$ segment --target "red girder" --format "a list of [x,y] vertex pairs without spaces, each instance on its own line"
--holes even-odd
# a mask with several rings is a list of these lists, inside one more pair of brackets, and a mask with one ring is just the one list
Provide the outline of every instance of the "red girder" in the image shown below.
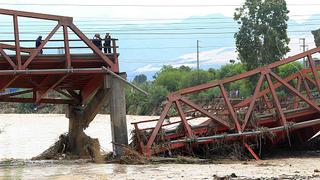
[[[232,138],[232,140],[242,139],[245,146],[257,160],[259,158],[247,143],[246,139],[250,133],[257,131],[257,127],[265,127],[278,134],[288,131],[287,127],[291,123],[297,123],[294,129],[307,128],[312,128],[320,124],[320,108],[318,105],[318,99],[313,97],[312,92],[314,86],[317,94],[320,94],[320,78],[318,75],[319,66],[317,67],[312,59],[313,54],[320,52],[320,48],[316,48],[251,71],[246,72],[242,74],[216,81],[180,90],[168,95],[166,104],[160,118],[154,128],[152,127],[144,128],[145,124],[154,122],[154,120],[134,123],[134,126],[138,135],[145,131],[149,131],[146,145],[140,136],[138,138],[140,146],[139,150],[146,155],[163,152],[169,149],[181,148],[186,146],[185,139],[191,139],[188,143],[192,142],[196,144],[207,143],[217,141],[213,137],[221,137],[237,130],[237,138]],[[259,77],[254,91],[251,96],[236,103],[233,103],[226,90],[227,84],[251,77],[252,76]],[[220,94],[224,101],[220,108],[204,108],[200,105],[188,99],[188,95],[210,89],[212,88],[220,88]],[[306,69],[297,70],[297,72],[286,77],[281,77],[272,70],[278,67],[298,60],[308,56],[310,68]],[[198,118],[189,118],[191,112],[195,113],[199,112],[202,116],[210,119],[200,124],[199,128],[195,125],[191,125],[186,121],[194,121]],[[291,92],[282,98],[292,100],[292,105],[283,108],[283,101],[276,92],[281,86]],[[169,109],[175,102],[178,120],[173,123],[163,121],[167,117],[171,117]],[[168,126],[179,123],[183,124],[185,130],[184,134],[174,132],[164,129]],[[164,144],[168,146],[167,149],[157,149],[160,136],[165,139]],[[215,135],[211,137],[207,134],[214,129]],[[189,108],[187,109],[182,107],[181,102]],[[313,85],[312,89],[309,85],[309,82]],[[170,133],[167,135],[163,135],[164,132]],[[162,130],[160,135],[160,128]],[[234,136],[230,134],[230,137]]]

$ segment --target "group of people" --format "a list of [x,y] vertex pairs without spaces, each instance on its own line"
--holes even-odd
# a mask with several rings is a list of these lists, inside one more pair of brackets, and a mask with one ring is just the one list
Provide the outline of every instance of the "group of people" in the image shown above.
[[102,51],[102,46],[104,50],[104,53],[111,53],[111,38],[109,33],[106,33],[104,40],[103,47],[102,44],[102,37],[101,39],[100,34],[95,34],[95,35],[92,40],[92,43],[95,45]]
[[[104,50],[104,53],[111,53],[111,38],[109,33],[106,33],[104,40],[104,42],[103,46],[102,45],[102,37],[101,39],[100,34],[95,34],[95,35],[92,40],[92,43],[96,46],[102,51],[102,47],[103,47]],[[42,36],[40,36],[36,39],[35,46],[37,48],[41,45],[42,41]],[[43,50],[41,48],[40,54],[43,54]]]

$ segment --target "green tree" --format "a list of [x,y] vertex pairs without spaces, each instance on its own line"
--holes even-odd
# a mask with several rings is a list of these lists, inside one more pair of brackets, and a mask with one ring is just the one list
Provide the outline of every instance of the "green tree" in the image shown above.
[[312,31],[311,31],[314,37],[314,40],[316,47],[320,47],[320,27],[319,29]]
[[238,51],[241,62],[245,64],[247,71],[279,60],[289,51],[288,42],[289,44],[289,39],[287,35],[287,22],[289,18],[288,15],[289,12],[285,0],[247,0],[241,8],[237,8],[233,18],[236,20],[240,26],[239,31],[235,34],[237,51]]
[[138,84],[142,84],[146,82],[147,80],[147,76],[143,74],[139,74],[141,75],[136,75],[134,78],[133,82]]

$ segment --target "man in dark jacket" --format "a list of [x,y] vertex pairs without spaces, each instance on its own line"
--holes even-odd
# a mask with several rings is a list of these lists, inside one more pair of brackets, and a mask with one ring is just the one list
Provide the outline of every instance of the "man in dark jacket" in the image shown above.
[[103,45],[104,45],[104,53],[111,53],[111,38],[109,33],[106,33],[105,37],[105,41]]
[[95,34],[95,35],[92,40],[92,43],[102,51],[102,40],[100,36],[100,34]]
[[[36,40],[35,47],[37,48],[41,45],[42,41],[42,36],[38,36],[38,38]],[[43,54],[43,50],[41,48],[40,54]]]

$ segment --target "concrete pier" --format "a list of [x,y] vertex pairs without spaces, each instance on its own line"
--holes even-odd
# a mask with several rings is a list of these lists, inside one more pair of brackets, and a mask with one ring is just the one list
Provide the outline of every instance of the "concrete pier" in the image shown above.
[[125,90],[125,83],[118,79],[109,75],[106,75],[103,86],[95,93],[91,99],[86,105],[82,106],[75,106],[69,105],[67,111],[66,115],[69,120],[69,133],[70,152],[76,155],[83,155],[85,152],[84,146],[86,142],[87,137],[84,132],[84,129],[86,129],[105,104],[109,104],[108,105],[110,109],[112,141],[114,142],[113,146],[113,150],[114,154],[118,156],[122,154],[122,147],[116,144],[121,144],[128,145],[128,139],[126,117]]
[[[120,144],[123,144],[127,145],[128,143],[127,125],[126,120],[126,113],[125,92],[125,83],[122,81],[114,77],[110,77],[111,81],[110,101],[110,110],[111,124],[112,138],[113,142]],[[113,151],[115,155],[121,155],[122,153],[122,147],[119,146],[115,144],[113,144]]]

